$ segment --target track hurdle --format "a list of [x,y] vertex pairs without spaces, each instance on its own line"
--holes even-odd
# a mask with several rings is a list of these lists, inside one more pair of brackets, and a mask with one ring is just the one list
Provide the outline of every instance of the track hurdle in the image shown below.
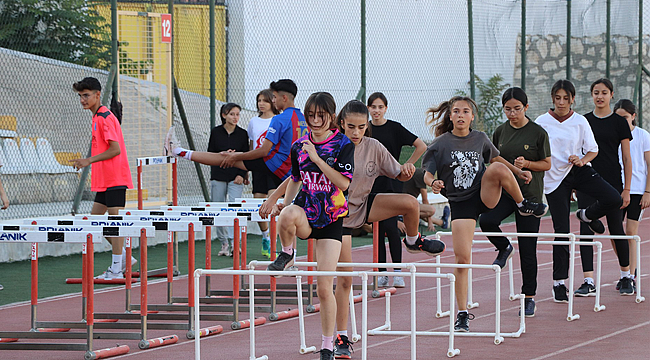
[[[575,245],[578,244],[596,246],[597,250],[596,293],[596,299],[594,311],[602,311],[606,307],[600,304],[600,272],[602,255],[602,245],[599,241],[591,242],[575,242],[576,235],[571,233],[567,234],[545,233],[521,233],[499,232],[475,232],[474,236],[503,236],[512,237],[516,236],[531,237],[552,237],[550,238],[565,237],[570,239],[567,241],[537,241],[538,245],[569,245],[569,287],[571,290],[574,286],[575,264]],[[574,298],[573,291],[570,291],[568,308],[567,313],[567,321],[571,321],[579,319],[581,315],[573,313],[573,304]],[[472,302],[472,275],[470,271],[468,274],[468,309],[478,307],[478,303]],[[449,311],[442,311],[440,301],[438,301],[436,315],[438,318],[451,315]],[[434,235],[438,240],[442,236],[451,236],[452,232],[439,232]],[[440,256],[436,256],[436,265],[444,267],[448,267],[448,265],[440,263]],[[511,289],[510,297],[514,300],[518,298],[514,293],[514,289]],[[436,283],[439,290],[440,284]],[[483,242],[488,240],[479,240]],[[500,302],[499,298],[496,302]]]
[[[88,280],[93,278],[92,270],[94,265],[94,243],[102,242],[101,231],[21,231],[0,231],[0,242],[19,242],[32,244],[32,259],[38,258],[38,243],[85,243],[88,251],[87,263],[84,268],[88,291],[88,303],[86,317],[84,324],[85,332],[41,332],[34,328],[29,331],[16,331],[0,332],[0,338],[56,340],[84,339],[86,343],[64,343],[60,342],[48,343],[41,342],[31,343],[14,342],[8,343],[0,343],[0,350],[43,350],[66,351],[85,351],[84,357],[89,360],[124,354],[129,352],[128,346],[121,346],[99,350],[93,350],[93,339],[99,337],[94,332],[94,284]],[[32,307],[35,313],[38,300],[38,287],[36,283],[32,283]],[[32,270],[36,270],[32,275],[32,279],[37,281],[37,262],[32,262]]]

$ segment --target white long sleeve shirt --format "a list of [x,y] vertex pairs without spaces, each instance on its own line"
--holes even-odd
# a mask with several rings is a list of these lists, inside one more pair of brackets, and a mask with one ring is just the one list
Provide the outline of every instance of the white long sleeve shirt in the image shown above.
[[574,155],[582,157],[589,152],[598,152],[598,147],[588,121],[581,115],[575,112],[567,119],[561,122],[547,112],[537,118],[535,122],[544,128],[548,134],[551,148],[551,168],[545,172],[544,181],[544,193],[549,194],[558,188],[560,184],[574,166],[569,161],[569,156]]

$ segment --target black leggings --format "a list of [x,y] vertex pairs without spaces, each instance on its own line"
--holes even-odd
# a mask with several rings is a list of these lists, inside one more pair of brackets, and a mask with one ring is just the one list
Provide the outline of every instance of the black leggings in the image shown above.
[[[540,218],[533,216],[523,216],[519,214],[515,201],[503,192],[499,203],[491,210],[482,214],[479,219],[479,223],[482,231],[487,232],[501,232],[500,225],[502,221],[514,212],[516,221],[516,228],[517,232],[526,233],[532,233],[539,232],[540,222]],[[537,237],[518,237],[518,244],[522,275],[522,286],[521,291],[527,296],[533,296],[536,294],[537,282],[537,260],[536,253]],[[508,239],[504,236],[493,237],[492,235],[489,240],[499,250],[504,250],[510,243]]]
[[[385,237],[387,237],[392,261],[394,263],[402,263],[402,247],[399,229],[397,226],[398,217],[393,217],[379,222],[379,235],[378,258],[378,263],[386,263],[386,249],[384,241]],[[384,268],[379,268],[379,271],[388,271]]]
[[[619,193],[597,173],[589,166],[580,167],[574,166],[556,189],[551,193],[546,195],[555,233],[570,233],[570,198],[573,188],[595,198],[596,202],[586,208],[586,217],[590,219],[597,219],[620,207],[622,199]],[[569,245],[558,245],[553,247],[553,280],[564,280],[568,278],[569,256]],[[629,249],[626,240],[619,251],[619,259],[627,259],[624,266],[629,265]],[[567,241],[567,238],[556,238],[555,241]]]
[[[626,235],[623,225],[623,210],[617,207],[606,214],[607,223],[610,235]],[[614,241],[619,261],[619,266],[624,267],[629,266],[629,244],[627,240],[620,239]],[[594,248],[591,246],[581,246],[580,250],[583,272],[593,271],[593,256]],[[578,190],[577,194],[578,200],[578,207],[582,209],[596,202],[596,199],[584,192]],[[592,235],[594,234],[586,223],[580,223],[580,235]],[[590,241],[593,239],[581,239],[581,241]],[[623,189],[617,189],[620,195]],[[620,185],[613,188],[620,187]]]

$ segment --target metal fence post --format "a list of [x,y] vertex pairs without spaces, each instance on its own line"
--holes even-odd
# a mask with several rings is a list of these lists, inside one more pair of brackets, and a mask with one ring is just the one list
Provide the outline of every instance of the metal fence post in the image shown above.
[[467,0],[468,12],[468,18],[469,52],[470,79],[470,95],[472,99],[476,99],[475,69],[474,68],[474,52],[473,29],[473,25],[472,0]]
[[566,76],[567,80],[571,80],[571,67],[570,63],[571,59],[571,0],[567,0],[567,33],[566,40],[567,38],[566,50],[567,54],[566,55]]
[[606,70],[605,77],[609,79],[610,77],[610,71],[611,65],[610,67],[611,45],[611,0],[607,0],[607,4],[606,27],[606,37],[605,41],[606,47]]
[[521,9],[521,87],[525,92],[526,86],[526,0],[522,0]]

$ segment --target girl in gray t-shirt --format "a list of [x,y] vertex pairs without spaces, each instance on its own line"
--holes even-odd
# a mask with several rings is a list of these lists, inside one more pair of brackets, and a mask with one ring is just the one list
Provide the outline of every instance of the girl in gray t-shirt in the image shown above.
[[[434,193],[441,193],[449,199],[451,210],[452,239],[457,264],[469,264],[471,256],[471,245],[477,218],[482,213],[496,206],[504,189],[510,194],[517,204],[519,212],[525,216],[533,215],[539,217],[543,216],[547,210],[546,205],[524,200],[516,179],[511,170],[504,163],[496,162],[499,152],[490,141],[485,133],[471,129],[470,126],[477,111],[477,105],[471,98],[457,96],[428,110],[429,116],[428,123],[435,128],[436,139],[429,145],[423,159],[423,167],[427,170],[424,183],[431,184]],[[455,275],[457,280],[456,297],[459,310],[455,326],[456,331],[469,331],[469,320],[474,317],[467,313],[467,269],[455,269]],[[530,172],[517,169],[518,177],[530,181]],[[486,169],[486,162],[495,162]],[[436,172],[438,180],[434,180]]]

